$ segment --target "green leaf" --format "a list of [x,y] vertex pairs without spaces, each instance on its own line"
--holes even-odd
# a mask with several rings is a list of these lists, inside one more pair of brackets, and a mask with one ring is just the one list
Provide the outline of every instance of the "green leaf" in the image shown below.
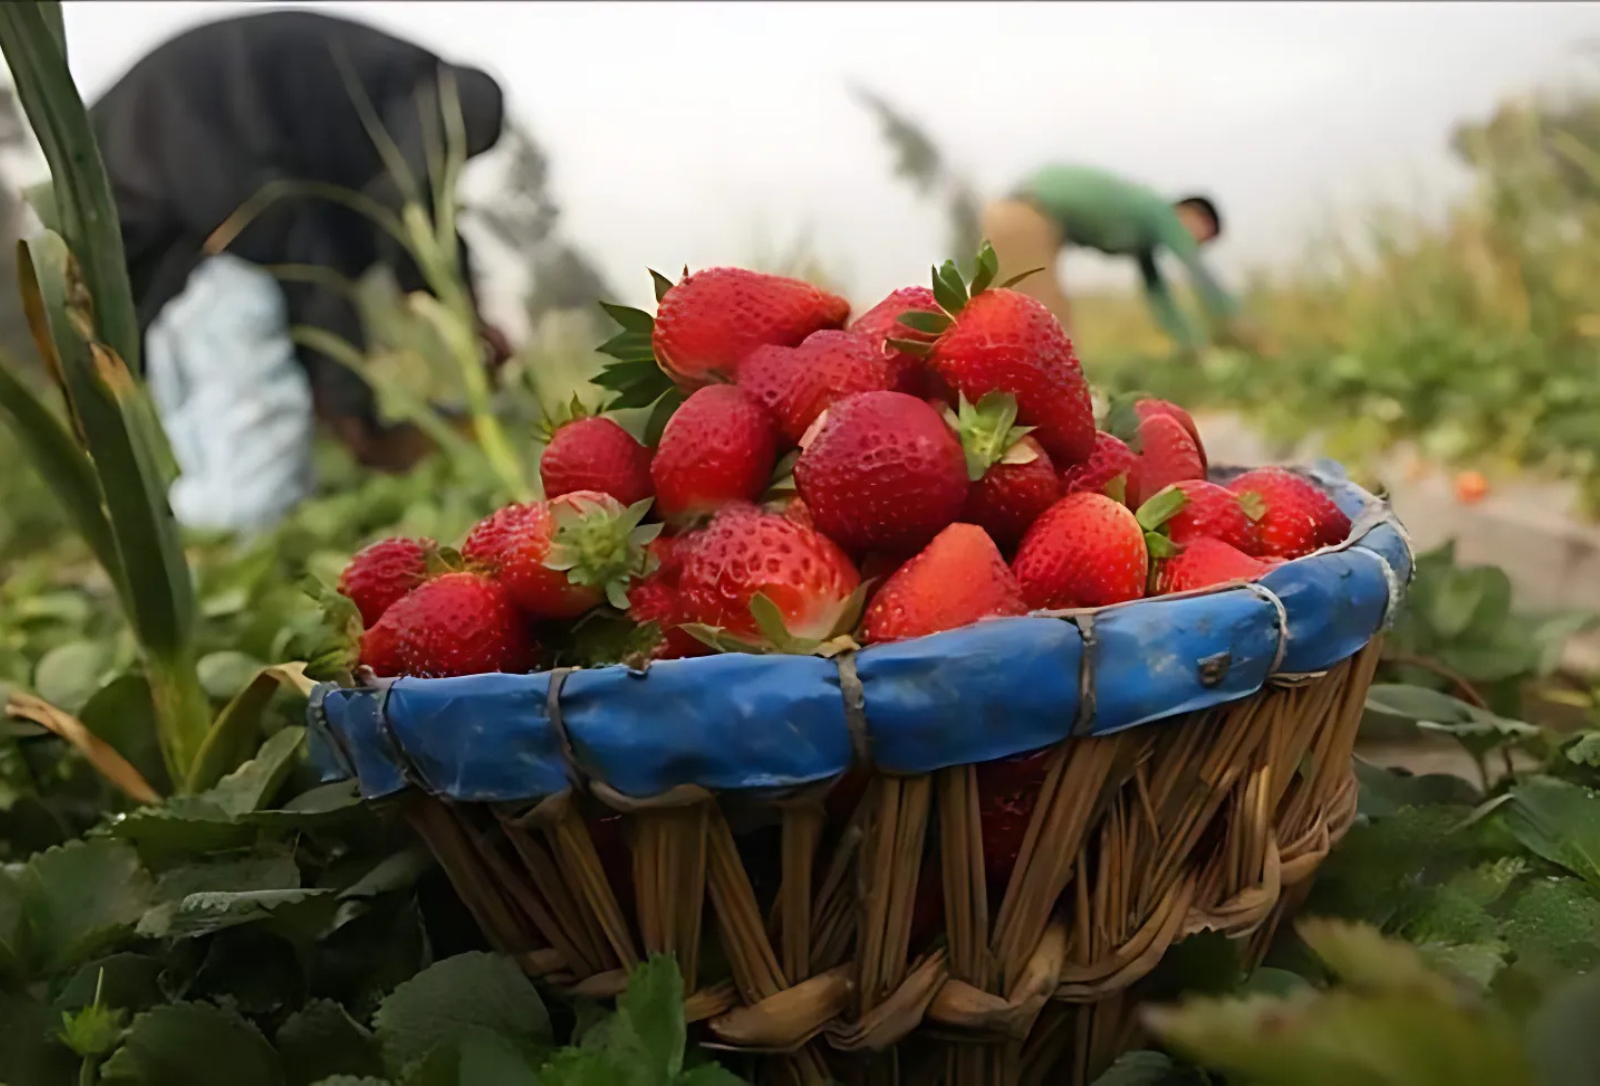
[[153,886],[135,851],[114,840],[99,839],[73,842],[35,855],[21,872],[20,881],[32,945],[52,972],[85,961],[131,935],[134,927],[152,899]]
[[1002,289],[1011,289],[1032,276],[1048,270],[1047,268],[1041,266],[1027,270],[1010,277],[1002,283],[1000,285]]
[[927,358],[931,353],[933,345],[926,341],[913,340],[891,337],[886,340],[887,345],[897,351],[921,358]]
[[23,995],[0,992],[0,1081],[19,1086],[63,1084],[75,1081],[81,1062],[61,1040],[59,1034],[62,1022],[59,1010]]
[[110,1086],[215,1086],[222,1069],[230,1086],[285,1086],[284,1070],[278,1055],[255,1027],[235,1013],[208,1003],[175,1003],[147,1012],[134,1020],[125,1044],[102,1067],[102,1081]]
[[202,687],[213,700],[225,702],[230,700],[259,674],[266,664],[247,653],[234,650],[225,650],[204,655],[198,660],[197,671]]
[[373,1019],[386,1062],[392,1068],[404,1068],[444,1043],[457,1040],[474,1027],[485,1028],[526,1045],[535,1046],[550,1042],[551,1032],[548,1015],[535,989],[514,961],[504,956],[475,952],[444,959],[397,987],[383,1002]]
[[650,1070],[660,1067],[660,1077],[655,1080],[667,1084],[682,1071],[686,1031],[683,1013],[683,984],[675,959],[667,955],[654,954],[632,972],[627,989],[618,1000],[618,1016],[626,1021],[639,1046],[639,1057]]
[[597,348],[597,352],[618,360],[604,367],[599,374],[590,379],[592,383],[605,388],[617,387],[618,382],[629,383],[637,379],[634,375],[635,370],[643,367],[660,368],[654,356],[653,342],[650,336],[641,333],[624,331],[607,340]]
[[1392,814],[1405,807],[1448,805],[1459,807],[1474,807],[1481,799],[1481,795],[1471,783],[1453,774],[1437,774],[1417,775],[1376,766],[1358,757],[1354,761],[1355,774],[1360,785],[1359,812],[1369,818],[1378,818]]
[[373,1036],[352,1018],[340,1004],[328,999],[315,999],[287,1018],[276,1034],[275,1043],[283,1062],[287,1086],[304,1086],[334,1075],[353,1077],[382,1075],[385,1070]]
[[166,794],[171,791],[166,764],[159,746],[159,727],[148,680],[141,674],[122,674],[97,690],[82,707],[78,714],[80,720],[89,730],[124,757],[158,793]]
[[61,1036],[64,1043],[79,1057],[98,1059],[105,1056],[120,1043],[126,1023],[127,1013],[95,1002],[72,1012],[63,1012]]
[[289,773],[304,744],[306,730],[298,725],[282,729],[265,742],[256,756],[222,779],[202,796],[227,814],[238,815],[260,809],[272,799]]
[[954,321],[946,314],[922,311],[908,311],[897,318],[897,322],[910,329],[930,335],[939,335],[950,327]]
[[27,452],[29,462],[61,505],[120,593],[126,590],[121,561],[104,508],[99,479],[86,453],[57,417],[18,374],[15,361],[0,354],[0,413],[10,421],[10,431]]
[[21,103],[50,168],[55,208],[67,244],[83,265],[83,277],[94,303],[96,322],[101,336],[119,356],[138,366],[140,336],[114,198],[86,111],[67,66],[58,4],[6,4],[0,16],[0,43]]
[[652,448],[658,447],[667,424],[687,397],[683,391],[675,385],[666,390],[655,403],[644,427],[644,444]]
[[1181,512],[1188,502],[1184,492],[1176,486],[1168,486],[1142,503],[1136,514],[1136,518],[1141,527],[1147,532],[1155,532],[1174,516]]
[[1508,830],[1533,853],[1574,873],[1596,887],[1600,887],[1600,794],[1590,789],[1551,777],[1530,777],[1522,780],[1510,789],[1510,801],[1502,808],[1501,817]]
[[28,936],[24,891],[17,878],[0,868],[0,979],[20,977],[24,973],[28,955],[27,942]]
[[967,289],[953,261],[946,261],[941,267],[934,269],[932,289],[937,302],[946,313],[952,316],[960,313],[969,300]]
[[1571,980],[1554,993],[1535,1014],[1528,1025],[1528,1049],[1541,1086],[1583,1086],[1600,1081],[1600,1033],[1594,1026],[1600,1019],[1600,975],[1591,975]]
[[98,1001],[105,1006],[137,1012],[165,1002],[167,997],[162,991],[160,979],[166,964],[161,958],[133,952],[121,952],[83,964],[66,982],[53,1004],[62,1011],[75,1010]]
[[313,915],[332,914],[335,891],[319,889],[285,889],[235,892],[199,892],[186,896],[170,914],[161,914],[161,921],[140,925],[139,934],[147,937],[194,938],[239,926],[277,918],[299,906],[309,906],[305,911]]
[[[300,742],[293,734],[280,739],[282,732],[263,742],[263,716],[279,690],[286,688],[298,693],[309,689],[309,683],[300,665],[285,665],[263,669],[223,707],[209,727],[186,778],[190,791],[195,792],[216,786],[225,774],[240,774],[250,765],[244,760],[257,750],[254,760],[259,764],[247,782],[247,791],[259,784],[277,785],[271,774],[287,771],[285,760],[294,754]],[[257,805],[271,796],[269,792],[255,801]],[[232,811],[230,799],[222,804]]]
[[115,651],[112,645],[103,641],[78,640],[57,646],[42,657],[35,669],[34,688],[42,699],[70,714],[77,715],[108,677],[115,664]]
[[993,283],[999,272],[998,258],[991,244],[986,240],[982,245],[977,255],[974,273],[970,287],[970,293],[974,296],[989,288]]
[[1192,1086],[1201,1086],[1204,1080],[1194,1072],[1180,1067],[1163,1053],[1151,1050],[1138,1050],[1125,1053],[1093,1082],[1093,1086]]
[[1498,941],[1479,943],[1448,944],[1440,943],[1420,943],[1417,948],[1424,961],[1429,967],[1447,975],[1458,977],[1475,985],[1480,991],[1487,992],[1506,965],[1508,950],[1507,945]]
[[624,331],[639,334],[647,334],[652,332],[654,327],[654,317],[644,311],[601,301],[600,306]]
[[657,302],[661,302],[674,285],[668,278],[650,268],[649,273],[652,279],[655,297]]
[[1440,636],[1447,639],[1459,636],[1467,630],[1480,604],[1484,602],[1487,586],[1484,579],[1475,575],[1482,571],[1457,570],[1441,580],[1436,587],[1429,616],[1432,626]]
[[1600,898],[1588,884],[1576,878],[1540,878],[1531,882],[1514,896],[1505,912],[1502,930],[1505,938],[1521,963],[1565,971],[1588,971],[1600,964]]

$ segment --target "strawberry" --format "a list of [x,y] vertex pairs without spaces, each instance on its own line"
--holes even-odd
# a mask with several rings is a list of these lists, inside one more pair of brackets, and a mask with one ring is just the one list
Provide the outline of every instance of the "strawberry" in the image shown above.
[[646,549],[657,572],[669,584],[676,586],[682,564],[682,552],[690,537],[684,536],[673,537],[664,535],[659,535],[649,542]]
[[1342,542],[1351,532],[1351,520],[1312,482],[1285,469],[1269,467],[1245,472],[1228,484],[1228,489],[1241,496],[1261,513],[1257,520],[1261,554],[1288,559],[1299,557],[1321,548]]
[[1180,406],[1167,401],[1151,397],[1140,397],[1133,402],[1133,409],[1140,420],[1156,415],[1167,415],[1180,423],[1193,440],[1200,452],[1202,465],[1207,464],[1204,446],[1198,428],[1189,412]]
[[825,536],[784,517],[747,504],[733,504],[720,510],[684,551],[679,587],[684,615],[689,621],[770,647],[790,647],[801,641],[822,642],[853,626],[860,579],[856,569],[842,551]]
[[734,385],[710,385],[690,395],[667,422],[651,467],[659,514],[668,521],[683,522],[700,518],[731,502],[753,500],[764,490],[772,474],[776,453],[776,441],[771,418],[754,400]]
[[1096,431],[1094,451],[1087,460],[1064,469],[1059,476],[1063,494],[1085,491],[1108,493],[1120,499],[1125,496],[1127,481],[1137,462],[1137,456],[1125,442],[1109,433]]
[[[942,312],[906,314],[900,320],[912,329],[938,335],[927,356],[930,368],[958,393],[975,402],[991,392],[1005,392],[1015,396],[1019,421],[1033,428],[1033,436],[1057,464],[1072,464],[1088,458],[1094,450],[1094,420],[1088,385],[1068,337],[1046,306],[1031,297],[1005,288],[990,288],[997,266],[993,250],[985,244],[970,291],[950,261],[936,273],[933,288]],[[926,348],[914,342],[896,341],[897,346],[914,351]]]
[[650,469],[651,452],[612,419],[598,416],[577,418],[558,428],[543,453],[539,467],[546,497],[551,499],[577,491],[593,491],[609,495],[626,506],[653,497]]
[[426,582],[386,610],[381,619],[361,636],[360,660],[380,676],[446,677],[495,672],[519,673],[530,669],[537,651],[504,588],[486,576],[471,572],[451,572]]
[[685,620],[679,589],[662,571],[658,570],[635,583],[628,591],[629,604],[628,617],[638,624],[655,623],[660,631],[660,639],[650,654],[650,659],[675,659],[707,655],[709,648],[680,627]]
[[792,445],[798,444],[815,419],[834,402],[856,393],[889,389],[895,380],[889,364],[867,339],[841,331],[825,330],[814,333],[797,347],[765,346],[755,348],[740,366],[737,384],[772,415],[781,434]]
[[1162,594],[1186,592],[1234,581],[1254,581],[1269,571],[1282,560],[1253,557],[1216,538],[1200,537],[1185,543],[1178,555],[1159,561],[1155,581],[1155,592]]
[[884,391],[859,394],[839,402],[826,413],[795,465],[795,483],[818,529],[847,550],[858,554],[877,549],[899,554],[913,554],[958,517],[968,490],[967,469],[962,447],[937,411],[921,400],[903,393]]
[[863,644],[908,639],[964,626],[988,617],[1021,615],[1027,612],[1015,579],[992,540],[981,527],[957,522],[944,529],[929,545],[892,575],[879,591],[867,611],[862,638]]
[[1198,446],[1179,421],[1168,415],[1153,414],[1138,422],[1138,459],[1128,480],[1127,499],[1130,507],[1135,508],[1167,486],[1184,480],[1204,480],[1206,465]]
[[391,538],[376,542],[354,555],[340,576],[338,591],[355,603],[366,629],[373,627],[389,607],[424,582],[428,574],[428,554],[436,548],[434,541],[403,538]]
[[1182,496],[1182,502],[1175,513],[1164,522],[1165,532],[1174,543],[1183,544],[1199,538],[1217,539],[1249,555],[1259,553],[1260,543],[1256,522],[1249,513],[1253,511],[1260,515],[1259,503],[1242,501],[1241,496],[1222,486],[1202,480],[1181,480],[1170,487]]
[[852,322],[847,331],[869,340],[889,365],[892,373],[891,389],[919,396],[926,390],[926,369],[923,359],[912,353],[895,347],[889,340],[902,340],[931,344],[934,336],[911,329],[900,323],[899,318],[907,312],[936,310],[939,302],[928,287],[914,286],[897,290]]
[[661,294],[651,336],[655,357],[663,368],[682,384],[699,385],[718,377],[731,380],[748,354],[761,345],[796,346],[817,330],[843,327],[849,313],[849,302],[801,280],[719,266],[688,275]]
[[944,408],[943,413],[961,440],[971,484],[961,517],[965,521],[983,528],[1000,547],[1010,553],[1032,522],[1061,495],[1060,484],[1048,455],[1030,435],[1030,428],[1014,426],[1017,411],[1015,398],[1006,393],[990,393],[974,407],[963,397],[958,398],[959,410],[955,414]]
[[463,547],[463,557],[487,569],[519,609],[532,618],[574,618],[608,598],[619,609],[627,609],[627,585],[646,571],[645,545],[661,530],[659,525],[639,527],[649,502],[624,507],[614,497],[596,492],[573,492],[548,502],[506,506],[472,528]]
[[1165,555],[1172,544],[1143,523],[1148,515],[1159,524],[1158,502],[1141,510],[1138,516],[1107,495],[1085,491],[1067,495],[1048,509],[1034,524],[1021,541],[1013,566],[1025,602],[1033,609],[1057,609],[1098,607],[1143,597],[1152,546]]
[[1042,786],[1047,776],[1047,763],[1050,747],[1041,750],[976,765],[976,782],[985,872],[991,887],[1004,887],[1018,858]]

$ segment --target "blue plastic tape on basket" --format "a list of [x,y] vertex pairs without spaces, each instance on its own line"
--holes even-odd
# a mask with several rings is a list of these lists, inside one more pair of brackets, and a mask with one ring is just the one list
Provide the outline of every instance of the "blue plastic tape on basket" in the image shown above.
[[644,675],[618,666],[570,673],[559,701],[579,772],[629,796],[651,796],[685,783],[716,789],[790,787],[824,780],[847,769],[853,749],[836,667],[831,661],[801,656],[733,655],[657,663]]
[[[994,620],[917,640],[869,648],[838,660],[733,655],[659,663],[642,673],[614,667],[547,675],[397,681],[377,690],[321,688],[308,716],[321,749],[359,778],[363,795],[388,796],[410,784],[462,801],[532,800],[588,779],[640,798],[692,783],[715,790],[784,788],[829,779],[847,768],[859,748],[884,770],[916,774],[1037,749],[1072,735],[1104,734],[1247,697],[1274,675],[1320,672],[1359,652],[1389,619],[1414,567],[1409,540],[1385,504],[1350,482],[1336,464],[1320,463],[1303,473],[1324,488],[1354,524],[1343,544],[1278,566],[1254,585],[1135,602],[1093,612]],[[1230,479],[1238,469],[1218,468],[1213,478]],[[550,718],[552,681],[560,719]]]
[[1105,609],[1093,618],[1091,633],[1091,665],[1095,686],[1095,706],[1090,734],[1107,734],[1180,713],[1200,710],[1250,695],[1260,689],[1271,672],[1279,650],[1282,629],[1278,608],[1268,599],[1246,588],[1183,598],[1150,600]]
[[993,620],[928,637],[864,649],[854,661],[862,686],[873,764],[896,773],[924,773],[948,766],[990,760],[1056,743],[1071,733],[1079,710],[1082,640],[1076,628],[1062,619],[1034,617]]

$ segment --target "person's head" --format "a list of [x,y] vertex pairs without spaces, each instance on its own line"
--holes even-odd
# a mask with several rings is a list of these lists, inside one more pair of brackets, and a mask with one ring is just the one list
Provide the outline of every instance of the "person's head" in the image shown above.
[[452,65],[450,69],[455,82],[461,109],[468,157],[475,157],[491,149],[499,140],[504,122],[503,94],[499,85],[493,77],[478,69]]
[[1222,222],[1215,204],[1207,197],[1200,195],[1191,195],[1176,201],[1174,205],[1177,215],[1198,243],[1205,244],[1217,238],[1222,233]]

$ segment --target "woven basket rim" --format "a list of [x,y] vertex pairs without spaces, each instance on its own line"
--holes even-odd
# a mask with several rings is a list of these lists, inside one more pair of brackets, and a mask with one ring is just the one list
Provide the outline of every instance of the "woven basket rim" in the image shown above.
[[[618,665],[530,674],[387,680],[351,690],[324,683],[314,691],[308,716],[326,779],[356,778],[370,796],[391,794],[407,786],[460,801],[526,800],[597,781],[626,796],[653,797],[686,785],[721,790],[782,790],[822,782],[864,762],[892,773],[919,773],[1038,749],[1072,735],[1104,734],[1248,697],[1265,686],[1319,673],[1356,653],[1391,621],[1414,569],[1412,545],[1387,501],[1353,484],[1334,461],[1289,469],[1314,481],[1351,517],[1352,529],[1345,541],[1280,565],[1259,581],[1078,611],[1046,611],[845,653],[836,658],[728,655],[662,662],[640,672]],[[691,702],[737,719],[674,745],[659,735],[673,710]],[[803,749],[787,753],[751,749],[738,725],[770,721],[776,712],[793,721]],[[918,717],[967,716],[996,708],[1043,718],[997,729],[936,728]],[[475,724],[442,740],[424,718],[437,711]],[[1016,665],[1013,682],[979,673],[979,660]],[[943,679],[965,684],[943,701],[928,702],[928,690]],[[1216,466],[1211,477],[1221,481],[1248,469]],[[1184,660],[1176,670],[1162,653]]]

